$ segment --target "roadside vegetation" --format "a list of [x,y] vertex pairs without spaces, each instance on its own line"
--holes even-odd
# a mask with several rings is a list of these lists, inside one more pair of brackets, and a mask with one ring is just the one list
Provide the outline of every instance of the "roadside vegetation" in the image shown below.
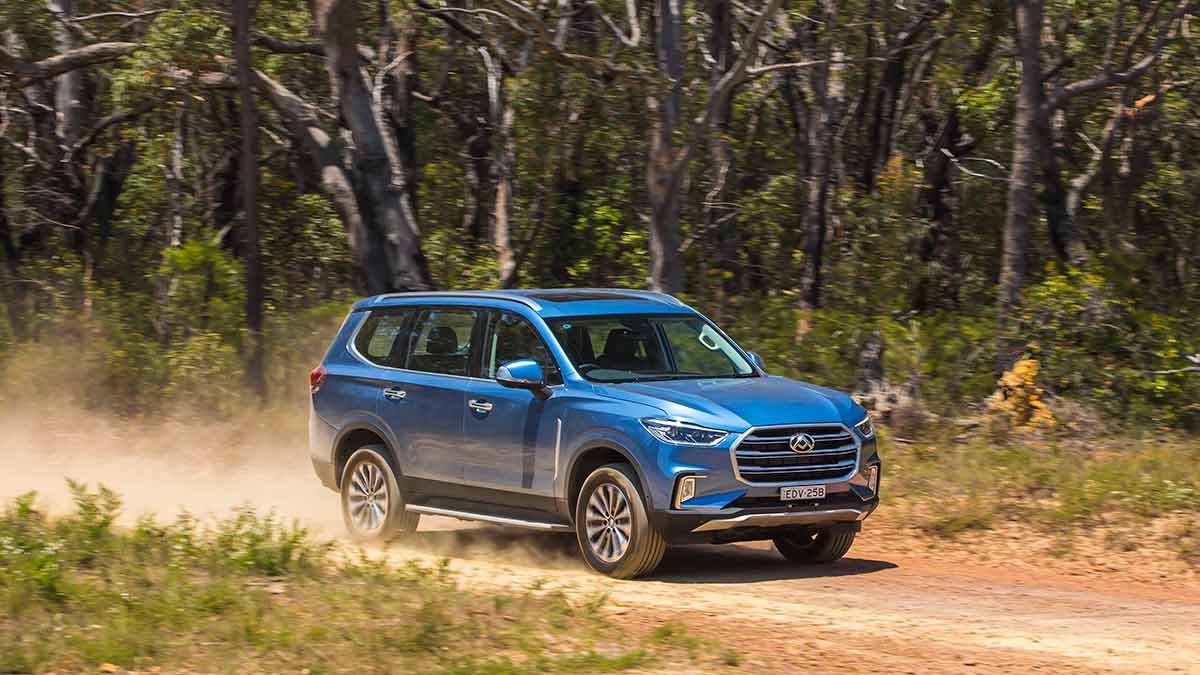
[[114,526],[121,500],[114,492],[72,484],[74,511],[52,520],[39,511],[33,493],[12,501],[0,517],[0,673],[149,670],[215,672],[333,672],[536,673],[606,672],[678,665],[710,671],[738,662],[735,654],[688,635],[681,626],[669,623],[640,636],[606,619],[604,598],[573,599],[534,587],[522,593],[477,592],[460,586],[445,565],[382,564],[363,552],[339,550],[313,539],[305,530],[271,515],[242,510],[230,517],[210,522],[183,515],[168,524],[145,519],[129,529]]
[[[1029,435],[1000,442],[967,433],[946,434],[920,439],[898,439],[885,431],[883,442],[888,463],[883,486],[892,507],[910,514],[917,527],[931,536],[952,538],[972,530],[988,530],[1009,522],[1057,536],[1067,545],[1074,534],[1101,524],[1135,532],[1157,518],[1173,524],[1167,530],[1168,546],[1193,565],[1200,564],[1200,441],[1153,430],[1137,434],[1080,438],[1060,438]],[[1118,548],[1138,545],[1123,535],[1114,535],[1108,543]]]

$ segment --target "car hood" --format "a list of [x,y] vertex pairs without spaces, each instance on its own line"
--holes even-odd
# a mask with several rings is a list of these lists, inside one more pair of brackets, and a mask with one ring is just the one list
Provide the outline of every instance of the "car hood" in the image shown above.
[[697,424],[730,430],[737,430],[752,426],[840,422],[853,423],[857,405],[847,395],[822,387],[779,377],[768,377],[673,380],[637,383],[597,384],[596,388],[602,395],[659,408],[670,418],[681,418]]

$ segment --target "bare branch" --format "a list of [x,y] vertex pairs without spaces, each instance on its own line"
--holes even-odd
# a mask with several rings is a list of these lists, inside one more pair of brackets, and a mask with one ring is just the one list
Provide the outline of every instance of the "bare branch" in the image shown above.
[[128,55],[140,47],[139,43],[121,42],[109,42],[89,45],[75,49],[35,62],[26,62],[10,52],[7,48],[0,46],[0,76],[8,76],[16,80],[16,88],[23,88],[35,83],[56,77],[64,73],[94,65],[113,61]]
[[1146,371],[1151,374],[1165,375],[1195,372],[1200,372],[1200,366],[1190,366],[1184,368],[1165,370],[1158,370]]
[[153,108],[152,104],[146,103],[134,109],[110,115],[101,120],[71,148],[64,158],[64,162],[74,164],[81,153],[104,131],[114,125],[120,124],[138,117]]
[[525,35],[529,35],[530,31],[519,24],[510,16],[499,11],[485,8],[477,8],[473,9],[452,7],[439,8],[438,12],[449,13],[459,13],[471,15],[493,16],[504,21],[513,29]]
[[1146,72],[1162,53],[1172,34],[1172,26],[1184,16],[1191,8],[1192,0],[1183,0],[1163,24],[1154,45],[1146,55],[1134,65],[1121,72],[1104,72],[1094,77],[1070,83],[1060,88],[1044,102],[1045,114],[1064,106],[1072,97],[1118,84],[1126,84],[1136,79]]
[[994,167],[1003,172],[1007,173],[1008,169],[999,162],[990,158],[968,157],[958,158],[947,148],[944,147],[939,150],[953,165],[965,174],[969,176],[999,182],[1009,182],[1009,178],[1002,176],[994,176],[974,171],[966,167],[962,162],[971,161],[984,163]]
[[682,148],[674,162],[672,172],[673,180],[678,180],[682,175],[682,170],[690,159],[690,155],[702,136],[707,133],[717,111],[732,94],[733,90],[745,80],[750,63],[759,57],[760,39],[764,32],[768,21],[778,10],[782,0],[768,0],[763,9],[756,17],[749,34],[744,38],[740,55],[737,60],[712,88],[703,111],[693,122],[688,143]]
[[641,42],[641,29],[637,11],[636,0],[626,0],[626,10],[629,27],[629,35],[627,36],[618,28],[616,24],[595,0],[589,0],[588,4],[597,12],[603,22],[610,28],[621,43],[628,47],[635,47]]
[[[256,30],[252,37],[252,43],[262,47],[274,53],[287,54],[304,54],[324,57],[324,47],[320,42],[304,41],[292,41],[276,37]],[[358,48],[359,58],[371,64],[375,59],[375,52],[372,48],[359,44]]]
[[154,9],[136,12],[110,11],[75,17],[65,18],[66,21],[73,22],[83,22],[107,18],[121,18],[134,19],[149,18],[168,11],[167,9]]

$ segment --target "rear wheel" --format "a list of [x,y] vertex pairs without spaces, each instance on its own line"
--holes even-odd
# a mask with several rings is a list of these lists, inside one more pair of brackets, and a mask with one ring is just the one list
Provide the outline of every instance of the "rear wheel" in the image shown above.
[[648,574],[656,568],[665,553],[666,542],[652,526],[632,468],[625,464],[609,464],[596,469],[584,482],[577,500],[575,518],[577,536],[583,557],[590,567],[613,578],[628,579]]
[[815,564],[830,563],[843,557],[848,551],[855,540],[856,532],[850,528],[829,528],[812,531],[791,533],[776,536],[773,540],[776,549],[791,562],[802,564]]
[[340,484],[341,500],[343,518],[350,535],[355,541],[377,543],[385,542],[399,534],[416,531],[421,514],[406,511],[395,474],[386,458],[386,448],[378,445],[369,445],[356,450],[347,461],[342,473]]

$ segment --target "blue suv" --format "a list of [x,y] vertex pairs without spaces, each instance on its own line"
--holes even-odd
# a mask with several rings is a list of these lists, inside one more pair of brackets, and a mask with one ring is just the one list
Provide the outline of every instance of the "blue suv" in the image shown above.
[[353,538],[379,542],[416,529],[422,513],[577,535],[583,557],[595,570],[622,579],[648,574],[658,565],[668,543],[714,543],[770,539],[785,558],[803,564],[832,562],[847,553],[863,520],[877,507],[881,465],[868,412],[840,392],[767,374],[759,357],[743,350],[711,321],[669,295],[628,290],[580,289],[386,294],[356,302],[323,361],[311,374],[310,452],[315,471],[325,485],[340,493],[344,520]]

